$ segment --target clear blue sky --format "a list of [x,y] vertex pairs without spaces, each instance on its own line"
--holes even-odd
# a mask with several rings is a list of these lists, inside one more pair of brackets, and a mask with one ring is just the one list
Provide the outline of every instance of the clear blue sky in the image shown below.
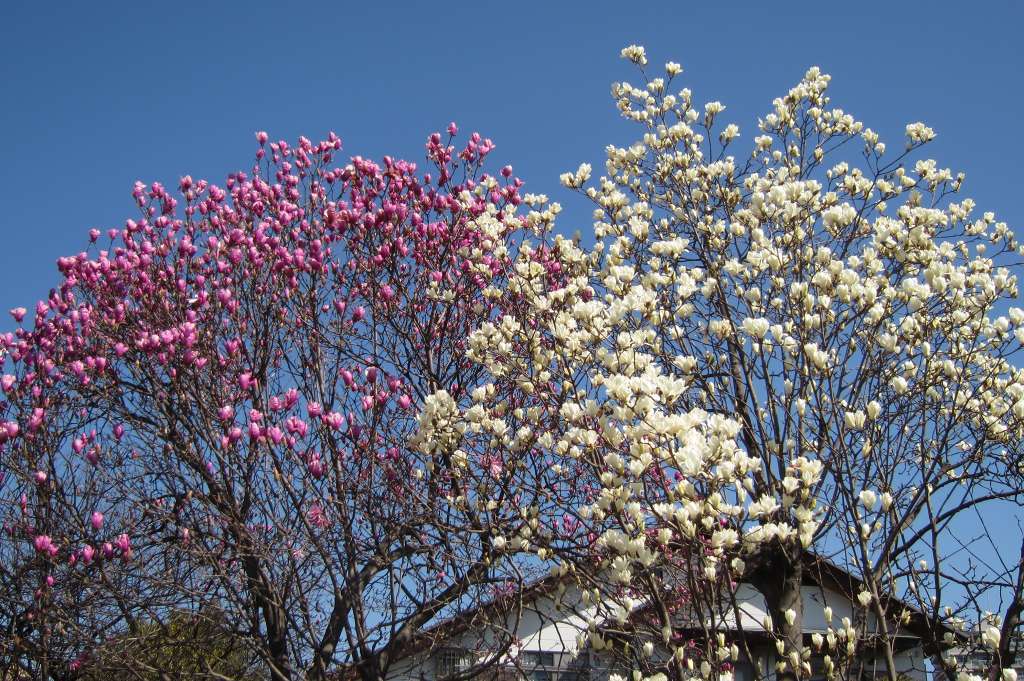
[[117,226],[134,215],[129,190],[136,179],[174,184],[183,173],[220,182],[228,171],[250,167],[256,129],[287,140],[337,131],[349,154],[402,156],[422,161],[424,137],[455,119],[463,131],[478,130],[498,143],[492,159],[512,164],[531,190],[556,194],[567,208],[563,229],[588,231],[587,208],[576,198],[555,192],[558,174],[585,160],[600,163],[605,144],[633,141],[631,127],[620,120],[608,94],[610,81],[635,76],[617,52],[629,42],[645,44],[653,64],[678,60],[698,101],[721,100],[749,140],[753,121],[813,63],[833,74],[833,103],[851,111],[899,145],[904,123],[923,119],[940,134],[932,152],[942,163],[968,172],[967,193],[1024,232],[1021,181],[1014,175],[1024,153],[1021,131],[1024,9],[1017,2],[772,3],[678,2],[456,2],[153,3],[137,2],[0,3],[0,231],[0,310],[31,305],[56,283],[55,258],[83,249],[88,228]]

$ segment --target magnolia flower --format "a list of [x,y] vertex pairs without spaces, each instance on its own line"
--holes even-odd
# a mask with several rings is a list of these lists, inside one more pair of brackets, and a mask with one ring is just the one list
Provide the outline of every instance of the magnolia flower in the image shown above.
[[647,59],[644,47],[632,44],[621,50],[621,56],[638,65],[642,66],[647,64]]
[[560,181],[562,185],[568,188],[578,188],[583,186],[590,178],[592,172],[592,168],[590,164],[582,163],[574,173],[562,173],[560,176]]
[[742,321],[741,328],[753,338],[763,339],[768,332],[770,324],[768,320],[764,318],[751,318],[747,317]]
[[47,535],[37,535],[33,541],[34,546],[37,552],[42,553],[50,553],[55,548],[51,537]]
[[866,415],[860,411],[852,412],[849,411],[845,412],[844,419],[846,427],[852,430],[858,430],[864,427],[866,420]]
[[876,493],[874,491],[865,489],[859,493],[859,500],[864,507],[869,510],[873,510],[878,500]]
[[132,549],[129,536],[123,533],[116,538],[115,542],[116,546],[121,552],[123,559],[127,560],[132,557]]
[[920,122],[917,122],[906,125],[906,135],[912,143],[922,143],[930,141],[936,136],[934,130]]
[[988,626],[982,631],[981,638],[983,644],[993,650],[998,649],[1001,638],[1001,632],[996,626]]

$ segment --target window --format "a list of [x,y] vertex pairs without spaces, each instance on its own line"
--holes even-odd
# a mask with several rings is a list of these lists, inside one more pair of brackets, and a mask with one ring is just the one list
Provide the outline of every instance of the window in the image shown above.
[[521,661],[524,668],[531,667],[546,667],[550,668],[554,666],[554,653],[546,651],[524,651],[521,656]]
[[465,670],[471,666],[472,662],[472,657],[467,651],[455,648],[446,648],[440,650],[435,654],[434,661],[435,678],[440,679]]
[[555,661],[555,656],[554,652],[546,651],[523,651],[520,655],[519,661],[525,677],[527,681],[554,681]]

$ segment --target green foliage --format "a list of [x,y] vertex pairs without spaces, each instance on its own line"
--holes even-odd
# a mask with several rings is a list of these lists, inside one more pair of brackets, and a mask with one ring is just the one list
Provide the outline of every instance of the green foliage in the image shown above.
[[175,611],[162,621],[152,621],[139,625],[136,630],[105,645],[94,657],[81,676],[86,681],[118,681],[122,679],[137,681],[164,681],[183,679],[255,680],[262,677],[253,670],[256,660],[242,637],[232,630],[221,612],[213,610],[206,610],[199,612]]

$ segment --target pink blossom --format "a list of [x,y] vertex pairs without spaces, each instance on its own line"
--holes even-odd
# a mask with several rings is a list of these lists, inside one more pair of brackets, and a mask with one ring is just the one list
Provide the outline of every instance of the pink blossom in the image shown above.
[[306,422],[298,418],[293,416],[286,421],[286,427],[287,431],[301,438],[306,436],[308,430],[308,426]]
[[17,307],[10,310],[11,315],[17,323],[21,323],[26,315],[27,313],[27,309],[23,307]]
[[291,409],[299,402],[299,394],[297,390],[292,388],[287,390],[284,396],[284,403],[282,407],[284,409]]
[[330,522],[322,508],[319,504],[314,503],[307,512],[307,516],[311,524],[320,528],[325,528],[329,526]]
[[55,547],[50,536],[48,535],[37,535],[34,539],[33,543],[37,552],[42,553],[49,554]]
[[91,515],[90,520],[91,525],[94,530],[98,530],[102,527],[104,519],[104,515],[98,511],[94,511]]
[[0,423],[0,442],[16,437],[18,434],[20,429],[17,423],[13,421],[8,421]]
[[132,550],[129,536],[123,532],[116,538],[115,542],[117,547],[121,552],[122,558],[126,560],[132,558]]

